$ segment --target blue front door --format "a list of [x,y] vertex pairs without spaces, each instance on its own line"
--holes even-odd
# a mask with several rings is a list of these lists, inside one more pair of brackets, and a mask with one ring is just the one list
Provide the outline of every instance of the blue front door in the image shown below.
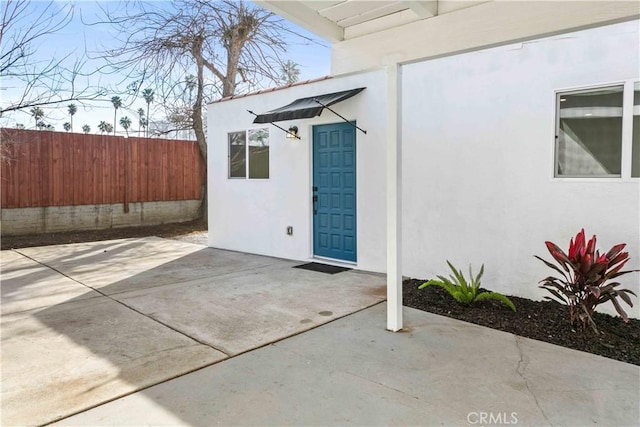
[[356,156],[355,129],[350,123],[313,126],[313,221],[314,255],[335,259],[355,262],[357,258],[356,218]]

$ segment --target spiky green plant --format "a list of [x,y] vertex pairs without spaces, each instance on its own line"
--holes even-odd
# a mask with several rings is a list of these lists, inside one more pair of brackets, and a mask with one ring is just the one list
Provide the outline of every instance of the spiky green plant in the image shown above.
[[462,271],[455,268],[451,262],[447,260],[447,264],[453,273],[449,278],[439,275],[437,276],[439,280],[433,279],[421,284],[418,289],[422,289],[433,285],[441,287],[451,295],[458,302],[465,305],[469,305],[475,302],[485,300],[492,299],[501,302],[506,305],[515,312],[516,309],[513,303],[505,296],[499,293],[487,291],[479,292],[481,278],[484,272],[484,263],[478,274],[474,277],[471,266],[469,266],[469,280],[465,279]]

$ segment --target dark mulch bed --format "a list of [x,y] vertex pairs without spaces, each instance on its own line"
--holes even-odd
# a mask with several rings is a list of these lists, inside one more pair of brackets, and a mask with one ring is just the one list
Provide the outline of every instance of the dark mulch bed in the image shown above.
[[196,221],[168,224],[163,224],[154,226],[134,227],[115,228],[103,230],[97,230],[51,233],[22,236],[3,236],[0,240],[0,245],[2,250],[31,247],[108,240],[127,238],[145,237],[149,236],[168,237],[182,236],[197,232],[207,231],[207,224],[201,220]]
[[[405,306],[512,333],[517,335],[603,356],[625,362],[640,365],[640,320],[630,319],[629,323],[624,323],[621,318],[599,313],[593,317],[600,334],[596,334],[592,329],[585,331],[572,329],[569,323],[567,309],[558,303],[547,301],[535,301],[524,298],[508,296],[516,307],[517,313],[512,311],[501,303],[494,301],[482,301],[470,306],[465,306],[458,303],[444,290],[436,286],[431,286],[421,290],[416,289],[426,280],[409,279],[403,282],[403,297]],[[625,311],[637,310],[636,306],[637,300],[633,300],[635,307]]]

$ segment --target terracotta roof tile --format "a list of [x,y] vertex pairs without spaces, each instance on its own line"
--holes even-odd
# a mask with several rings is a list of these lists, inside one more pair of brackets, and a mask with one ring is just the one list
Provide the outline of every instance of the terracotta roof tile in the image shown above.
[[311,79],[283,86],[272,88],[264,89],[246,94],[234,95],[222,98],[218,100],[210,102],[210,104],[218,103],[240,98],[261,94],[277,91],[289,88],[291,87],[304,85],[313,83],[333,78],[330,76],[324,76],[319,78]]

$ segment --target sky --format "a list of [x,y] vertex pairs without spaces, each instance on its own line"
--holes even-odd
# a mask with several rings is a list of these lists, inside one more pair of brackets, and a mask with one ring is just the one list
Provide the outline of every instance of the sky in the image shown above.
[[[54,0],[54,5],[61,14],[71,4],[74,9],[74,16],[71,22],[63,29],[40,40],[36,46],[36,52],[33,59],[41,62],[70,55],[70,60],[88,53],[93,59],[88,60],[84,69],[89,71],[102,63],[98,54],[102,49],[114,46],[112,29],[105,25],[97,26],[89,26],[84,23],[99,21],[102,8],[113,8],[118,6],[117,0]],[[286,23],[296,32],[317,42],[304,44],[299,40],[291,39],[285,58],[296,62],[299,67],[301,81],[327,75],[330,71],[330,48],[328,43],[291,23]],[[80,132],[82,125],[87,124],[91,127],[91,133],[99,133],[97,126],[101,120],[113,124],[113,107],[110,101],[111,97],[119,93],[107,93],[101,100],[81,102],[74,101],[78,108],[73,120],[75,132]],[[69,121],[67,106],[69,102],[57,105],[42,107],[45,113],[45,122],[54,125],[56,131],[62,131],[64,122]],[[0,126],[14,127],[18,122],[29,129],[35,128],[35,123],[28,109],[7,114],[0,117]],[[7,105],[21,93],[24,87],[23,83],[4,78],[0,83],[0,105]],[[79,86],[115,86],[121,80],[121,76],[94,75],[79,79]],[[134,124],[133,128],[137,128],[138,118],[136,111],[140,108],[146,109],[146,103],[141,98],[130,105],[118,110],[118,119],[125,115],[129,116]],[[50,2],[35,0],[31,0],[29,6],[32,12],[24,17],[21,26],[25,26]],[[151,112],[152,121],[162,119],[159,109],[155,114]],[[154,6],[168,5],[168,1],[154,0]],[[127,83],[118,85],[116,89],[124,91]]]

